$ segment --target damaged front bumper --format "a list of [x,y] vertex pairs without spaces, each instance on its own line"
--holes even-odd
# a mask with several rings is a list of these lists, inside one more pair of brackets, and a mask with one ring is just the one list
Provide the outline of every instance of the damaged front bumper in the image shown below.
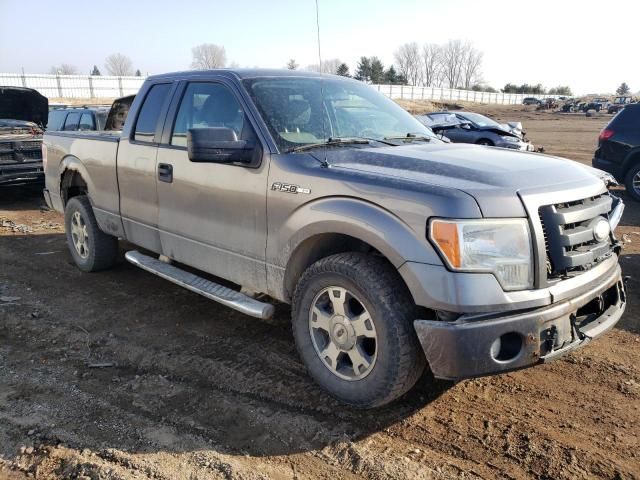
[[0,164],[0,186],[16,185],[26,183],[44,183],[44,171],[42,162],[29,162],[31,163],[17,164]]
[[626,295],[620,267],[618,267],[595,286],[580,295],[547,307],[510,312],[464,315],[452,322],[425,320],[415,320],[414,326],[432,372],[436,378],[456,380],[505,372],[528,367],[553,360],[587,343],[610,329],[618,322],[626,306]]

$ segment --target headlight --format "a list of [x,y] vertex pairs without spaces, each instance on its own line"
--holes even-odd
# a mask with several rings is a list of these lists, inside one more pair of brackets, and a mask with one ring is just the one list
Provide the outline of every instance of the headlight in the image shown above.
[[516,143],[520,142],[520,139],[515,137],[507,136],[503,136],[505,137],[501,137],[506,141],[509,142]]
[[451,220],[433,219],[429,226],[429,236],[452,270],[474,272],[489,272],[494,274],[499,282],[505,290],[519,290],[533,288],[532,248],[528,222],[524,219],[509,219]]

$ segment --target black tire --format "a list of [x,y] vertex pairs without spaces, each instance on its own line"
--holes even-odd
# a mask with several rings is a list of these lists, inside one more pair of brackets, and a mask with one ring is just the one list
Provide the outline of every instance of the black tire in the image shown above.
[[640,201],[640,186],[636,186],[634,189],[633,180],[635,176],[640,176],[640,162],[631,167],[627,174],[625,178],[625,186],[627,194],[631,196],[635,201]]
[[494,144],[491,140],[485,139],[481,139],[477,141],[476,144],[486,146],[494,146]]
[[[326,391],[341,402],[357,408],[371,408],[386,404],[400,397],[413,387],[424,371],[426,361],[413,327],[413,322],[417,317],[416,308],[411,296],[395,268],[383,259],[361,253],[350,252],[329,256],[314,263],[303,274],[295,289],[292,313],[293,333],[299,353],[313,379]],[[370,314],[376,333],[376,346],[377,358],[364,378],[348,380],[339,377],[324,363],[314,346],[310,326],[310,314],[314,301],[323,290],[332,286],[344,288],[354,295]]]
[[[70,198],[65,207],[65,228],[68,247],[75,262],[79,269],[85,272],[93,272],[108,269],[114,265],[118,256],[118,239],[101,231],[96,220],[88,197],[83,195]],[[74,240],[74,217],[78,214],[87,232],[83,242],[85,248],[76,248],[76,240]]]

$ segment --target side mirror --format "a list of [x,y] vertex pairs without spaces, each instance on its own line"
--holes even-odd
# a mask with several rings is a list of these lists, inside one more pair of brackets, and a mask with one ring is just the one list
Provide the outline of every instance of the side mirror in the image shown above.
[[458,126],[461,128],[467,130],[471,130],[472,128],[470,124],[468,123],[462,123]]
[[239,140],[234,130],[226,127],[211,127],[209,128],[193,128],[188,130],[187,135],[187,148],[190,161],[195,162],[226,163],[247,163],[251,162],[253,152],[255,148],[255,141]]

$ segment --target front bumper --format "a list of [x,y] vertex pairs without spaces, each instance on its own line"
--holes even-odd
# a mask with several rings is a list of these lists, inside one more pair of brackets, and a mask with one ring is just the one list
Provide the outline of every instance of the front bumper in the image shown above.
[[511,312],[465,315],[453,322],[425,320],[415,320],[414,326],[430,367],[435,377],[450,380],[456,380],[505,372],[528,367],[553,360],[577,348],[584,346],[591,340],[612,328],[619,320],[626,306],[626,295],[620,269],[618,265],[609,275],[583,293],[547,307]]
[[595,155],[591,162],[593,167],[604,171],[614,176],[619,183],[624,182],[624,176],[625,176],[620,164],[607,160],[605,160]]
[[496,145],[497,147],[504,148],[512,150],[526,151],[531,152],[535,152],[535,148],[534,145],[527,141],[511,142],[506,142],[506,141]]
[[44,172],[42,162],[29,162],[31,163],[18,164],[0,165],[0,186],[16,185],[26,183],[39,183],[44,182]]

